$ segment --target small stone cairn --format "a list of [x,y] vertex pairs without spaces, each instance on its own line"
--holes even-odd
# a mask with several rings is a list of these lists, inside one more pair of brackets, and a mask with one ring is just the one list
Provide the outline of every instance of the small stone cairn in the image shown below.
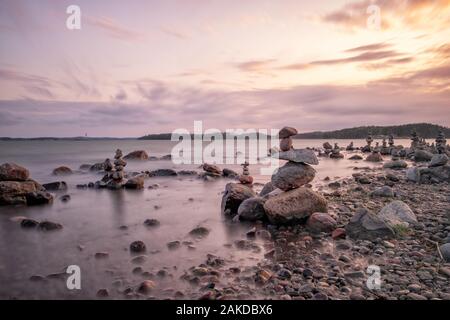
[[372,150],[371,143],[372,145],[373,140],[371,132],[369,132],[367,137],[366,140],[367,145],[363,147],[361,151],[364,152],[371,152]]
[[242,168],[243,166],[243,171],[242,175],[239,176],[239,180],[241,184],[248,185],[252,185],[253,183],[253,178],[254,177],[250,176],[249,169],[249,164],[246,160],[245,163],[241,164]]
[[339,148],[338,143],[335,143],[331,153],[329,158],[340,159],[344,158],[344,156],[340,151],[340,146]]

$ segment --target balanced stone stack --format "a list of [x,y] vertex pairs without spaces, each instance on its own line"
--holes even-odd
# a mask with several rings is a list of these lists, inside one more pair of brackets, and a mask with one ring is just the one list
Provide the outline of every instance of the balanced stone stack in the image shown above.
[[371,143],[372,145],[373,139],[371,133],[372,132],[369,132],[367,137],[366,140],[367,145],[362,148],[362,152],[371,152],[372,150]]
[[335,143],[331,153],[330,156],[330,158],[339,159],[344,158],[344,155],[340,152],[340,148],[337,143]]
[[114,171],[111,171],[109,175],[110,179],[107,184],[107,187],[111,189],[119,189],[123,187],[126,182],[124,178],[124,174],[123,170],[127,163],[126,161],[122,159],[123,155],[122,151],[118,148],[114,157]]
[[415,149],[419,146],[420,140],[420,139],[416,131],[413,131],[411,134],[411,147],[409,147],[413,150]]
[[380,152],[383,155],[390,155],[391,151],[391,147],[388,147],[387,144],[386,138],[383,138],[382,142],[382,146]]
[[438,135],[435,141],[436,143],[436,150],[438,154],[444,154],[446,150],[446,140],[442,131],[439,131]]
[[[296,149],[290,148],[289,150],[280,152],[272,156],[282,160],[287,160],[287,163],[275,171],[271,178],[271,187],[275,190],[265,196],[266,200],[264,204],[264,208],[269,221],[275,224],[280,224],[289,223],[306,220],[310,215],[316,212],[327,212],[327,201],[323,196],[313,191],[306,186],[314,179],[316,171],[310,165],[318,165],[318,160],[313,150],[305,149]],[[279,134],[281,139],[280,144],[280,148],[284,138],[288,139],[297,133],[295,129],[287,127],[281,130]]]
[[0,205],[19,205],[17,204],[30,205],[47,204],[53,202],[53,196],[49,193],[48,193],[44,187],[29,177],[29,171],[25,168],[13,163],[5,163],[0,166]]
[[249,163],[246,161],[245,163],[241,165],[243,167],[243,171],[242,175],[239,176],[239,180],[241,184],[248,185],[252,185],[253,181],[253,177],[249,175]]
[[353,141],[350,142],[350,143],[346,148],[347,151],[353,151],[355,150]]

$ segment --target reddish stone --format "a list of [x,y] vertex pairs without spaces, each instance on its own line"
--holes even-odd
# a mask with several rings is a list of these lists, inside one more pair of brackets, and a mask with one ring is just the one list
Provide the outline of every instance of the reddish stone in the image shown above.
[[280,147],[281,151],[288,151],[292,148],[293,144],[292,138],[290,137],[279,140],[281,141],[280,142]]
[[346,238],[346,234],[345,229],[341,228],[339,228],[335,229],[332,233],[332,238],[335,239],[344,239]]
[[248,175],[240,175],[239,178],[240,183],[242,184],[246,184],[251,185],[253,182],[253,177]]

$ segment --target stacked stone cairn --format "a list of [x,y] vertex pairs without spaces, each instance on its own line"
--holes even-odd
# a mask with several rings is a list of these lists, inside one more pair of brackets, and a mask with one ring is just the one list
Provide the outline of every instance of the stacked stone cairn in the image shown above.
[[438,154],[442,154],[446,153],[446,147],[447,149],[446,142],[447,142],[442,131],[439,131],[438,135],[435,141],[436,143],[435,147]]
[[110,189],[121,189],[125,185],[126,181],[124,177],[124,168],[127,163],[123,158],[123,154],[121,150],[117,148],[114,158],[114,169],[110,160],[106,159],[104,163],[104,170],[106,171],[106,175],[101,180],[107,184],[103,185]]
[[382,141],[382,146],[380,152],[383,155],[389,155],[391,154],[391,150],[393,148],[389,146],[388,148],[387,143],[385,136]]
[[371,152],[372,150],[371,143],[372,145],[373,140],[371,132],[369,132],[367,137],[366,140],[367,145],[363,147],[361,151],[364,152]]
[[338,147],[338,143],[335,143],[329,158],[340,159],[344,158],[344,155],[339,151],[341,151],[339,145]]
[[355,150],[354,143],[352,140],[350,143],[346,148],[347,151],[353,151]]
[[249,164],[246,160],[245,163],[240,165],[243,167],[243,171],[242,175],[239,176],[239,180],[241,184],[248,185],[252,185],[253,183],[253,178],[254,177],[250,176],[249,169]]

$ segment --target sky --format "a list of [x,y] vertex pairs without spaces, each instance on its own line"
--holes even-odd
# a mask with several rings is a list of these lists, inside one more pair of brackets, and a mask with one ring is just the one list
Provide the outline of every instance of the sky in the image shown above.
[[[135,137],[150,133],[171,132],[182,127],[192,132],[194,121],[203,121],[203,128],[232,129],[242,128],[267,129],[294,126],[299,132],[324,131],[366,125],[393,125],[425,121],[450,127],[450,0],[279,0],[275,1],[255,0],[127,0],[0,0],[0,136],[21,137],[55,136],[59,137],[82,136]],[[70,15],[66,11],[71,4],[80,7],[81,29],[71,30],[65,24]]]

